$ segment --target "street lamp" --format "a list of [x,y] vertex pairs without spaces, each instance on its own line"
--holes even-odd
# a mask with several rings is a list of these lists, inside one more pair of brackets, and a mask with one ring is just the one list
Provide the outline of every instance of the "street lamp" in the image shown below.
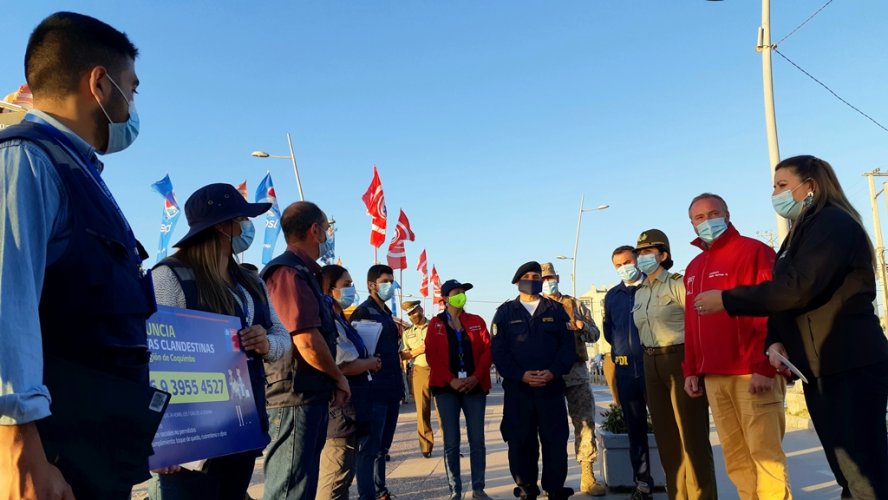
[[269,158],[288,159],[292,161],[300,198],[301,201],[304,201],[304,196],[294,151],[290,134],[286,133],[290,154],[289,156],[281,155],[272,155],[264,151],[252,151],[251,156],[259,158]]
[[582,218],[584,212],[601,211],[610,207],[606,204],[602,204],[594,208],[584,208],[584,195],[581,195],[581,202],[579,211],[577,228],[576,233],[576,237],[573,256],[569,258],[565,256],[559,256],[556,258],[563,260],[572,260],[572,269],[571,276],[573,295],[576,299],[577,295],[576,284],[576,274],[577,256],[579,241]]
[[[756,51],[762,53],[762,66],[763,88],[766,128],[769,152],[771,179],[773,179],[776,166],[780,160],[773,89],[772,66],[772,51],[775,47],[771,42],[770,15],[770,0],[762,0],[762,21],[758,31]],[[778,244],[784,240],[789,231],[788,221],[779,215],[775,215],[778,234]],[[721,0],[708,0],[712,2]]]

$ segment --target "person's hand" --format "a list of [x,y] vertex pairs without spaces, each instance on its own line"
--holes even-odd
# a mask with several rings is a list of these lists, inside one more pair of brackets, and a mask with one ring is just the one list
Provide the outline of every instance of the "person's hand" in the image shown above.
[[554,375],[551,371],[547,370],[542,370],[537,372],[540,378],[544,383],[545,384],[553,380],[554,379]]
[[463,379],[463,385],[460,392],[466,393],[472,390],[478,384],[479,380],[473,375]]
[[788,359],[788,354],[783,344],[778,342],[770,345],[767,350],[767,353],[769,357],[770,364],[777,370],[777,372],[787,378],[792,378],[793,374],[775,354],[779,354]]
[[584,327],[584,322],[580,320],[575,320],[574,325],[576,330],[582,330]]
[[462,379],[454,377],[450,382],[449,384],[455,391],[459,392],[463,392],[463,387],[465,384],[465,380],[467,379]]
[[703,315],[712,314],[724,311],[724,307],[722,297],[722,290],[711,290],[697,294],[694,301],[694,307],[698,314]]
[[177,465],[170,466],[151,470],[151,472],[158,474],[172,474],[181,471],[181,466]]
[[378,356],[374,356],[363,360],[364,364],[366,370],[372,372],[378,372],[381,368],[382,363],[380,358]]
[[350,388],[347,379],[343,374],[337,380],[334,397],[331,403],[331,407],[336,408],[342,407],[349,401],[351,394]]
[[688,396],[692,398],[697,398],[703,396],[704,392],[698,376],[689,376],[685,378],[684,389]]
[[240,331],[240,338],[242,347],[246,350],[255,352],[260,355],[264,355],[268,354],[270,347],[267,335],[265,328],[260,325],[254,325]]
[[21,498],[45,500],[74,500],[75,497],[71,488],[57,467],[47,461],[35,423],[0,426],[0,476],[0,499],[17,499]]
[[749,394],[762,394],[770,392],[773,389],[774,379],[759,374],[753,373],[749,385]]
[[531,371],[526,371],[522,377],[522,381],[526,383],[532,387],[537,388],[544,387],[547,382],[540,374],[542,372],[535,370]]

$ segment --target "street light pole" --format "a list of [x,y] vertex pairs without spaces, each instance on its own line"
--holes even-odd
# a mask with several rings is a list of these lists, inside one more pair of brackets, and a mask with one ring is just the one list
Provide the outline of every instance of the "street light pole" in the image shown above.
[[610,207],[606,204],[602,204],[595,208],[591,209],[584,209],[584,193],[581,196],[581,201],[579,211],[575,243],[572,260],[572,269],[571,276],[573,297],[577,298],[576,279],[576,274],[578,251],[579,240],[582,217],[584,212],[604,210]]
[[304,201],[304,196],[300,177],[294,151],[290,134],[286,133],[290,156],[280,155],[272,155],[264,151],[255,151],[251,153],[251,156],[259,158],[268,158],[287,159],[291,160],[293,167],[295,176],[300,199],[300,201]]
[[883,312],[885,321],[888,322],[888,277],[886,277],[886,265],[884,256],[885,250],[883,240],[879,213],[877,203],[877,196],[883,192],[876,193],[874,180],[875,176],[886,176],[888,173],[881,173],[879,169],[864,173],[868,180],[874,228],[874,235],[876,240],[875,249],[875,260],[878,267],[878,278],[881,282],[883,297]]
[[[773,181],[776,165],[780,162],[779,145],[777,133],[776,116],[773,89],[772,66],[772,53],[770,21],[770,0],[762,0],[762,23],[759,29],[758,40],[756,50],[762,53],[763,90],[765,117],[771,176]],[[789,225],[787,219],[775,214],[778,234],[778,240],[781,244],[789,232]]]

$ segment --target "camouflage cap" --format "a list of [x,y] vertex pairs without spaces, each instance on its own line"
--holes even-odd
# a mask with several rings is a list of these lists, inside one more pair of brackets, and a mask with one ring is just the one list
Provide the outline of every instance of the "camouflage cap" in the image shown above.
[[551,262],[541,263],[541,274],[543,278],[550,277],[556,277],[557,273],[554,268],[554,266]]
[[637,241],[636,250],[640,250],[652,247],[660,247],[664,248],[666,252],[670,252],[669,245],[669,241],[666,235],[661,230],[655,229],[650,229],[641,233]]

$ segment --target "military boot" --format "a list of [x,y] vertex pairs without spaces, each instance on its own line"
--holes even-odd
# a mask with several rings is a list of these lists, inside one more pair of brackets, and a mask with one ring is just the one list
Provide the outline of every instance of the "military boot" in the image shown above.
[[594,474],[593,466],[593,462],[581,462],[581,479],[580,488],[581,492],[591,496],[604,496],[607,491],[605,486],[598,482]]

